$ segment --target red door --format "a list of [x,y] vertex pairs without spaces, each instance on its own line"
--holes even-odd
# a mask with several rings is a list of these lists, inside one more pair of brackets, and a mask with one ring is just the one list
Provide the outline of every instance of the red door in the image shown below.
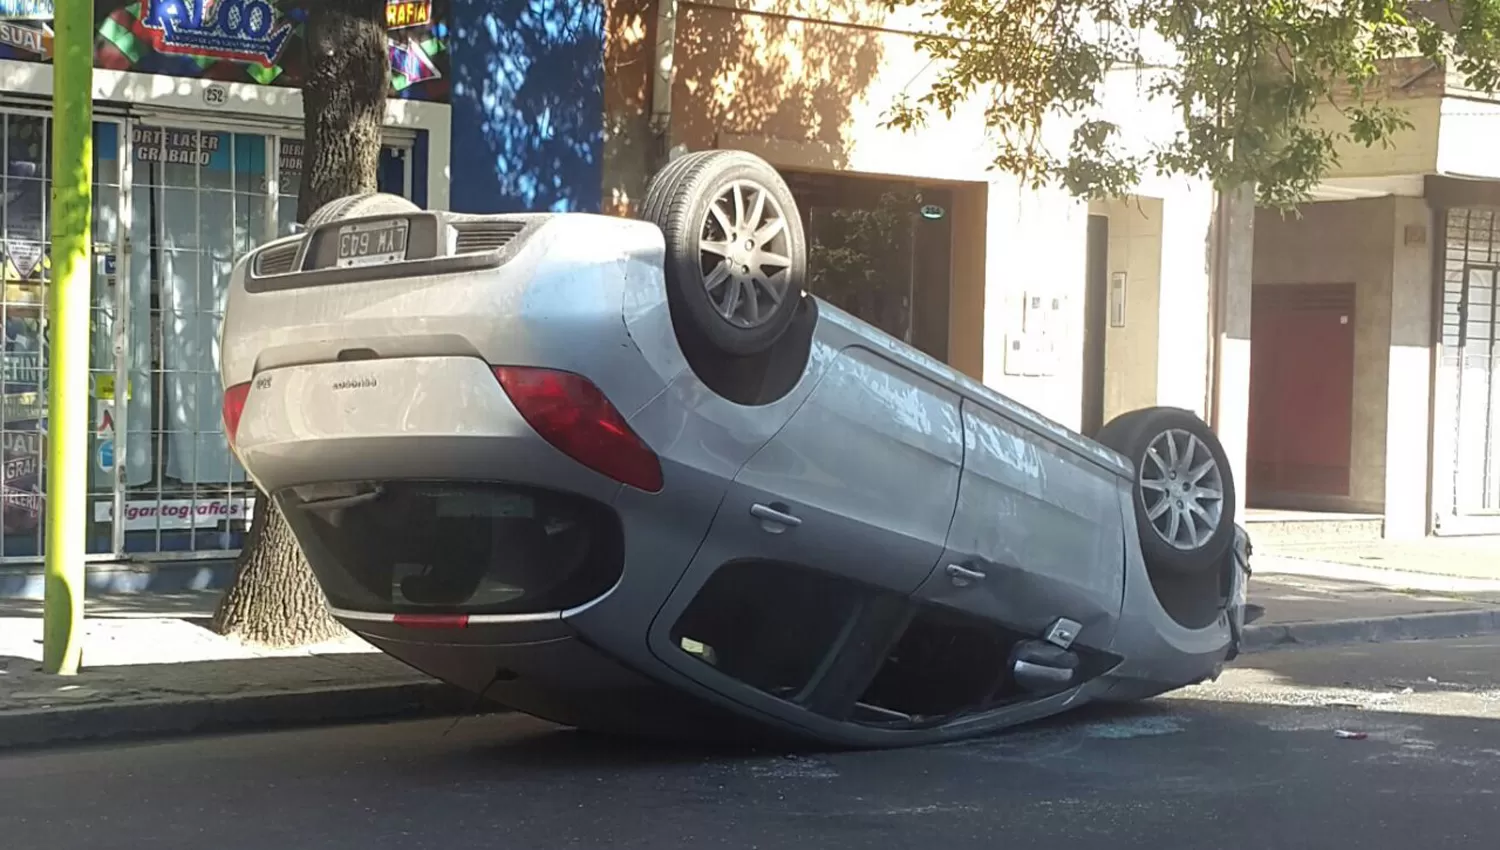
[[1351,284],[1261,285],[1253,286],[1247,499],[1274,502],[1279,494],[1349,495],[1353,395],[1355,286]]

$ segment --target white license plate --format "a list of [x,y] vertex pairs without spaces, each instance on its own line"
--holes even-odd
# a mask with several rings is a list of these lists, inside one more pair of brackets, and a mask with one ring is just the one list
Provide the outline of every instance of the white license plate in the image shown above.
[[399,220],[354,223],[342,226],[338,232],[337,266],[343,268],[369,266],[402,261],[406,257],[409,227],[409,221]]

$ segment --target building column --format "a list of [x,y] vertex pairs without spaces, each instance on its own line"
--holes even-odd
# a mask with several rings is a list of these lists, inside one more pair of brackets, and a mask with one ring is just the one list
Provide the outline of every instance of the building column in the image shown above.
[[1435,219],[1425,199],[1397,197],[1395,201],[1389,350],[1387,388],[1384,501],[1384,537],[1398,539],[1425,538],[1429,527],[1431,374],[1433,287],[1433,246],[1441,244],[1441,228],[1434,225]]
[[1255,194],[1253,185],[1247,185],[1233,191],[1221,193],[1215,220],[1214,259],[1214,350],[1209,397],[1210,421],[1226,452],[1235,486],[1235,514],[1243,519],[1246,499],[1250,384],[1253,247],[1254,242]]
[[1204,389],[1209,379],[1211,340],[1205,317],[1212,302],[1210,294],[1213,279],[1210,253],[1206,247],[1214,224],[1215,194],[1208,186],[1194,182],[1170,196],[1163,207],[1160,248],[1159,321],[1156,337],[1156,394],[1153,404],[1189,409],[1199,416],[1208,415]]

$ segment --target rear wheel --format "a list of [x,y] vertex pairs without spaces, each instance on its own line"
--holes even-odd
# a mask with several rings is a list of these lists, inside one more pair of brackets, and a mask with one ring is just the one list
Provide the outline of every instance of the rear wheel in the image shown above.
[[1098,434],[1097,441],[1127,456],[1135,470],[1134,505],[1142,551],[1148,566],[1181,575],[1199,575],[1217,570],[1234,537],[1235,497],[1228,459],[1219,440],[1202,420],[1187,410],[1157,406],[1126,413],[1107,424]]
[[788,328],[801,298],[806,271],[806,243],[799,212],[787,186],[775,169],[759,157],[739,151],[706,151],[679,157],[656,175],[649,188],[641,214],[662,229],[666,243],[665,278],[680,332],[685,331],[725,356],[752,356],[769,350]]

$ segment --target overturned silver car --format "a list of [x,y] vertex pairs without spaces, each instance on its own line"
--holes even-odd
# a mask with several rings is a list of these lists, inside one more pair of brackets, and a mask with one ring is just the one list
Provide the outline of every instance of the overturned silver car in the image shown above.
[[422,211],[390,195],[351,197],[319,210],[303,233],[263,245],[236,266],[221,339],[226,433],[251,477],[285,512],[338,619],[389,654],[485,698],[566,725],[625,733],[714,736],[763,730],[845,746],[896,746],[978,735],[1097,700],[1138,700],[1212,677],[1238,651],[1249,544],[1234,520],[1233,480],[1222,447],[1202,421],[1187,411],[1160,407],[1124,414],[1091,439],[1053,423],[801,290],[807,249],[793,199],[775,169],[747,153],[712,150],[675,159],[653,182],[640,221],[576,214],[472,216]]

